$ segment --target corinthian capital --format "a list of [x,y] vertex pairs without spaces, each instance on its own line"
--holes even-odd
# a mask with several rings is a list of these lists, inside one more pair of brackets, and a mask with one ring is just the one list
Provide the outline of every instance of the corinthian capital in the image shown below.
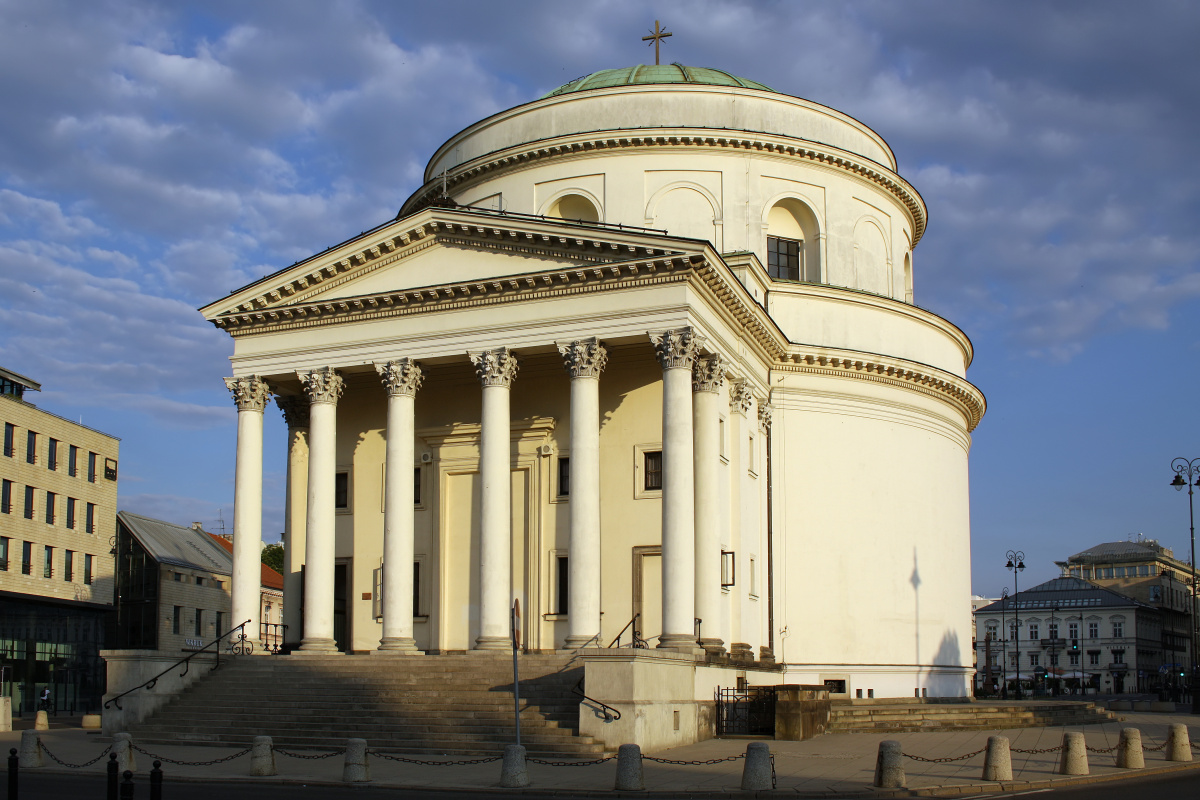
[[760,430],[764,433],[768,432],[772,425],[773,407],[769,402],[765,401],[759,404],[758,411],[758,419]]
[[289,395],[285,396],[277,395],[274,400],[282,412],[286,424],[289,429],[309,429],[310,404],[306,396],[300,395]]
[[663,369],[691,369],[698,351],[700,340],[691,327],[678,329],[649,334],[657,356]]
[[298,377],[303,385],[308,398],[311,404],[325,403],[336,404],[344,390],[344,379],[332,366],[310,371],[311,372],[298,373]]
[[564,360],[565,367],[571,378],[586,377],[598,377],[605,367],[608,359],[606,347],[595,337],[563,343],[556,343],[557,348]]
[[518,370],[518,363],[516,355],[507,347],[495,348],[497,349],[467,353],[469,358],[476,368],[476,373],[484,387],[497,386],[510,387]]
[[389,396],[414,396],[424,381],[424,375],[419,363],[410,358],[401,358],[390,361],[385,364],[375,364],[375,368],[380,376]]
[[698,356],[693,363],[692,372],[692,384],[694,392],[718,392],[724,381],[726,366],[724,359],[718,354],[703,356]]
[[747,414],[753,402],[753,395],[752,388],[749,382],[743,379],[732,382],[730,389],[730,407],[732,411],[742,414],[743,416]]
[[251,375],[249,376],[233,377],[224,379],[225,384],[231,393],[233,399],[239,411],[263,411],[271,395],[271,390],[260,376]]

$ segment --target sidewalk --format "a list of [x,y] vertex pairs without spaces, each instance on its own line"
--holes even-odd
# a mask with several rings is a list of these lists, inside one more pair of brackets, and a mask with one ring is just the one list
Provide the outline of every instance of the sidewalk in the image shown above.
[[[1007,735],[1013,748],[1032,750],[1058,747],[1066,730],[1084,731],[1090,748],[1115,747],[1122,727],[1139,727],[1145,748],[1164,743],[1169,723],[1187,723],[1194,742],[1200,735],[1198,720],[1186,714],[1127,713],[1123,721],[1099,725],[990,731],[831,735],[804,742],[769,742],[775,760],[779,791],[807,796],[904,796],[916,792],[923,794],[976,794],[985,789],[1028,789],[1147,775],[1184,769],[1200,769],[1200,761],[1182,764],[1165,761],[1162,752],[1146,752],[1146,770],[1120,770],[1115,767],[1115,754],[1089,753],[1090,777],[1057,776],[1057,751],[1039,754],[1012,753],[1013,783],[981,782],[983,753],[962,761],[930,764],[905,758],[908,790],[876,790],[872,786],[878,743],[889,738],[900,741],[905,754],[929,758],[957,757],[985,748],[989,735]],[[249,754],[210,766],[162,765],[167,780],[254,781],[272,783],[341,784],[342,755],[316,760],[276,756],[279,776],[268,778],[249,777]],[[372,755],[370,763],[372,785],[432,789],[497,789],[501,763],[435,766],[401,763]],[[727,793],[740,791],[741,759],[708,765],[668,765],[644,761],[646,790],[655,794]],[[529,764],[532,787],[516,791],[527,793],[613,794],[616,759],[598,765],[568,767]],[[97,757],[109,744],[96,733],[59,727],[41,734],[45,747],[61,760],[79,764]],[[647,755],[681,761],[702,761],[744,754],[748,740],[712,740]],[[211,761],[238,753],[240,748],[193,745],[140,744],[135,745],[158,756],[187,761]],[[103,773],[107,757],[82,770],[68,770],[47,757],[45,771]],[[20,731],[0,733],[4,749],[19,746]],[[138,773],[148,772],[153,758],[137,753]],[[443,761],[473,761],[477,758],[403,756]]]

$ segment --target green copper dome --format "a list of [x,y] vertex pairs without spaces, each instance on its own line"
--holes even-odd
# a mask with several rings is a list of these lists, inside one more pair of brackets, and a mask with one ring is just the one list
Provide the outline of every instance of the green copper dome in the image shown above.
[[691,84],[741,87],[769,91],[775,91],[764,84],[738,77],[717,69],[689,67],[676,63],[668,65],[640,65],[626,68],[602,70],[574,80],[548,93],[545,97],[595,89],[629,85],[674,84]]

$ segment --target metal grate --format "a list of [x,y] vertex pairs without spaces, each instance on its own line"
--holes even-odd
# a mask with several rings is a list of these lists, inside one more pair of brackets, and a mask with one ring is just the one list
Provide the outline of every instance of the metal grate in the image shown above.
[[716,736],[751,735],[774,736],[775,729],[776,687],[747,687],[743,689],[727,688],[716,688]]

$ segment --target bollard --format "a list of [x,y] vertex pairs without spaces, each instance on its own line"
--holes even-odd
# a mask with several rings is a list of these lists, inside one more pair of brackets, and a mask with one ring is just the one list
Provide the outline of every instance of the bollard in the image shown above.
[[19,760],[18,752],[16,748],[10,748],[10,753],[8,758],[7,785],[8,798],[11,800],[17,800],[18,794]]
[[1060,761],[1058,773],[1066,775],[1089,775],[1089,769],[1085,736],[1080,732],[1065,732],[1062,740]]
[[112,745],[112,752],[117,755],[118,770],[122,773],[126,771],[136,771],[136,757],[132,745],[132,735],[128,733],[116,733],[114,737]]
[[619,791],[644,791],[644,780],[642,754],[639,744],[624,744],[619,747],[617,758],[617,769],[614,790]]
[[1126,769],[1142,769],[1145,767],[1140,729],[1133,727],[1128,727],[1121,730],[1117,753],[1116,767]]
[[150,774],[150,800],[162,800],[162,794],[163,774],[160,761],[156,760],[153,763],[153,768]]
[[123,771],[123,780],[120,786],[119,800],[134,800],[135,785],[133,782],[133,774],[130,770]]
[[35,724],[34,729],[38,731],[44,731],[49,730],[48,712],[44,710],[40,710],[36,712]]
[[1184,762],[1189,762],[1193,760],[1188,730],[1186,724],[1171,724],[1169,728],[1168,741],[1166,749],[1166,757],[1167,761]]
[[526,747],[519,745],[505,745],[502,763],[502,769],[500,785],[504,788],[522,788],[530,785],[526,764]]
[[118,765],[117,754],[110,752],[107,767],[107,800],[118,800],[119,782],[119,769]]
[[38,768],[44,766],[43,751],[39,731],[26,729],[22,731],[19,757],[20,767],[25,768]]
[[274,776],[278,774],[273,749],[273,742],[271,736],[255,736],[253,741],[251,752],[251,764],[250,775],[255,776]]
[[905,788],[906,780],[902,759],[902,748],[900,742],[893,740],[880,741],[874,780],[874,786],[880,788]]
[[367,752],[367,740],[359,738],[352,738],[347,740],[344,762],[343,777],[343,782],[365,782],[370,780],[369,768]]
[[750,742],[747,747],[745,755],[741,787],[743,791],[772,790],[772,769],[769,745],[764,742]]
[[1010,742],[1006,737],[998,736],[990,736],[988,740],[982,777],[983,781],[1012,781]]

